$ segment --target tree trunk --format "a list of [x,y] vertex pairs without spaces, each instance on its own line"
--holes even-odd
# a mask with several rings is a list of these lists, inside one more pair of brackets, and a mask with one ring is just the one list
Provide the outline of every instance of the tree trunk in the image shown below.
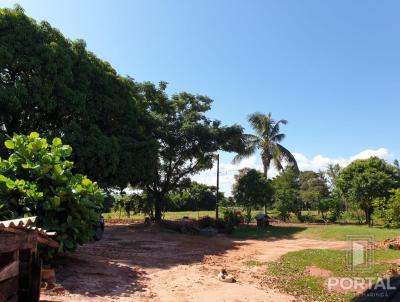
[[251,221],[251,208],[246,208],[246,214],[247,212],[246,218],[247,226]]
[[263,164],[263,169],[264,175],[267,179],[268,177],[268,170],[270,165],[270,161],[266,159],[263,158],[262,160]]
[[[268,180],[268,171],[270,164],[270,160],[263,155],[262,154],[263,169],[264,175]],[[263,209],[264,211],[265,216],[267,213],[267,208],[265,203]]]
[[156,202],[155,207],[155,211],[154,218],[156,222],[161,222],[162,218],[162,213],[161,208],[158,203],[159,202]]
[[372,223],[371,217],[372,211],[370,207],[369,207],[364,210],[365,214],[366,222],[368,225],[369,226],[371,226],[371,221]]
[[156,222],[161,222],[162,218],[162,206],[161,208],[162,202],[162,198],[157,197],[156,199],[155,197],[155,202],[154,207],[155,209],[154,214],[154,218]]

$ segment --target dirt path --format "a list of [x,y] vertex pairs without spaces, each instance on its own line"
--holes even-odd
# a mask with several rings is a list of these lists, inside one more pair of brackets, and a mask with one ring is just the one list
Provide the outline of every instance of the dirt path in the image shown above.
[[[274,261],[287,252],[310,248],[345,248],[345,242],[323,242],[316,240],[291,238],[287,239],[233,240],[224,236],[211,237],[189,236],[140,227],[131,227],[120,225],[108,226],[103,241],[83,246],[75,253],[60,260],[57,275],[58,282],[64,286],[66,291],[62,296],[42,295],[42,301],[66,301],[70,302],[109,301],[175,301],[225,301],[233,302],[246,301],[281,302],[296,301],[293,297],[264,286],[261,281],[265,271],[265,266],[249,266],[245,262],[251,260],[262,262]],[[238,279],[237,283],[224,283],[217,280],[216,276],[220,268],[225,268]]]

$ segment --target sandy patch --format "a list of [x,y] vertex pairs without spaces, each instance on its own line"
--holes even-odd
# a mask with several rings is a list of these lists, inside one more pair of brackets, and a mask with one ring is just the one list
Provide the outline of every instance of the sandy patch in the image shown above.
[[322,269],[316,266],[308,266],[307,268],[306,266],[305,273],[308,275],[316,277],[320,277],[327,278],[332,276],[332,272],[328,270]]
[[[107,227],[103,240],[80,247],[75,253],[65,256],[59,261],[56,273],[58,283],[62,284],[66,290],[62,296],[51,296],[44,293],[42,299],[48,301],[66,301],[70,302],[109,301],[158,301],[162,302],[205,301],[210,302],[214,301],[239,302],[244,301],[283,302],[298,301],[292,296],[281,293],[262,282],[266,272],[265,266],[249,266],[244,263],[249,260],[264,262],[275,261],[287,252],[311,248],[345,248],[345,242],[324,242],[302,238],[245,240],[234,240],[225,236],[208,237],[184,235],[136,226],[114,225]],[[235,283],[225,283],[218,280],[217,275],[221,268],[225,268],[239,281]]]

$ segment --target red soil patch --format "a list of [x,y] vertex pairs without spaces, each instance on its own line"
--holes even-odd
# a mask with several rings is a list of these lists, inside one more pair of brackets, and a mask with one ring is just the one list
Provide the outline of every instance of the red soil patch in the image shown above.
[[[235,240],[223,235],[208,237],[184,235],[136,224],[132,226],[122,225],[107,225],[103,240],[82,246],[74,253],[67,255],[59,260],[56,272],[57,281],[66,289],[62,295],[50,295],[44,292],[41,299],[48,301],[86,302],[91,301],[167,301],[255,301],[266,302],[278,301],[282,302],[297,301],[294,297],[281,293],[262,282],[266,272],[265,266],[247,266],[244,261],[253,260],[263,262],[274,261],[287,252],[310,248],[345,248],[345,242],[323,242],[316,240],[288,238],[284,239]],[[218,281],[217,274],[221,268],[225,268],[239,281],[236,283],[226,283]]]

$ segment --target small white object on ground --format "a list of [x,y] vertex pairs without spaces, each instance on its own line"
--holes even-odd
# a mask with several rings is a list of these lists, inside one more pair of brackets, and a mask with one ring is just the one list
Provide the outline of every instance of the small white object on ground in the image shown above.
[[236,282],[236,281],[232,275],[229,275],[225,269],[221,269],[221,270],[218,275],[218,279],[223,282],[232,283]]

